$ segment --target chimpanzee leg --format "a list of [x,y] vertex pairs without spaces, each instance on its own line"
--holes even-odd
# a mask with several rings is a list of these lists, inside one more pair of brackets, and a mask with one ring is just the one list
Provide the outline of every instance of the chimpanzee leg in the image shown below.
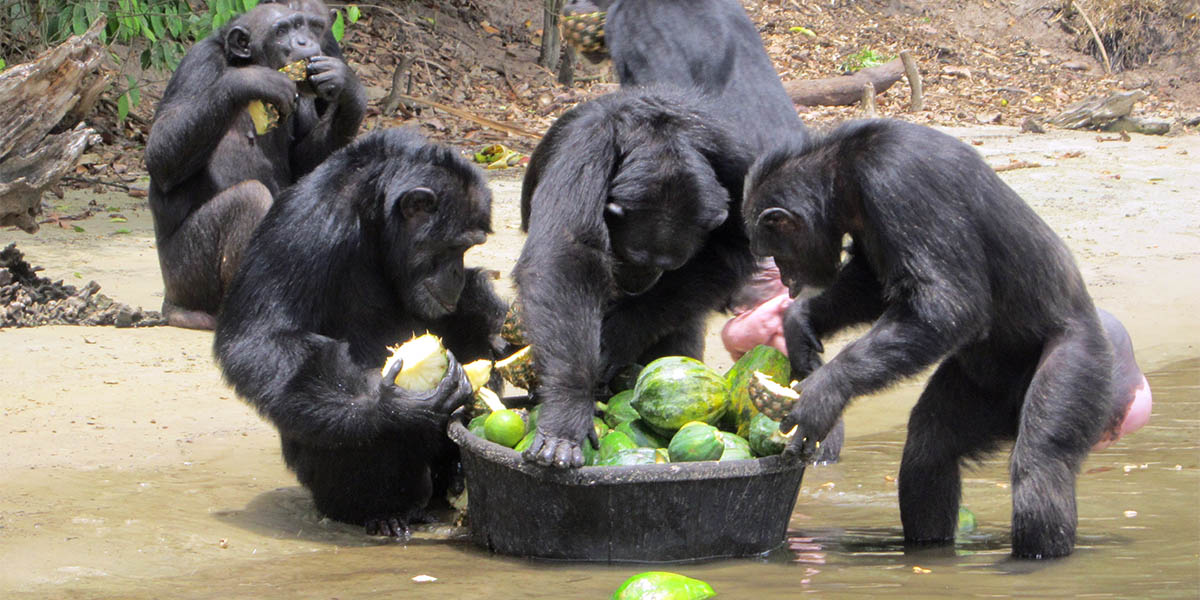
[[1013,556],[1031,558],[1065,556],[1073,550],[1077,521],[1074,477],[1105,422],[1110,387],[1111,353],[1098,327],[1087,329],[1080,327],[1075,332],[1051,341],[1045,346],[1040,363],[1026,392],[1017,435],[1010,462],[1013,497],[1012,540]]
[[271,205],[273,197],[267,187],[257,181],[245,181],[222,192],[194,212],[169,239],[160,244],[159,255],[165,290],[163,313],[172,326],[210,330],[215,327],[215,317],[224,293],[234,276],[250,236]]
[[900,513],[906,543],[942,543],[954,541],[957,523],[957,514],[961,498],[960,461],[988,450],[1010,425],[1005,426],[1001,400],[988,397],[986,392],[967,377],[962,365],[952,358],[942,364],[931,377],[910,416],[898,482]]

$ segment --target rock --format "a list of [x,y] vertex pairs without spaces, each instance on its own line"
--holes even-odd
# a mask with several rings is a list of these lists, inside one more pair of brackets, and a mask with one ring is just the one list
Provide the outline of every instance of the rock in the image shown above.
[[1111,132],[1132,132],[1150,135],[1162,135],[1167,133],[1170,129],[1171,122],[1164,120],[1158,119],[1131,117],[1122,117],[1104,125],[1103,130]]
[[1126,116],[1130,114],[1135,103],[1147,97],[1146,93],[1142,89],[1124,92],[1116,92],[1106,97],[1095,96],[1068,106],[1063,112],[1049,120],[1049,124],[1069,129],[1093,129],[1100,128],[1109,122]]

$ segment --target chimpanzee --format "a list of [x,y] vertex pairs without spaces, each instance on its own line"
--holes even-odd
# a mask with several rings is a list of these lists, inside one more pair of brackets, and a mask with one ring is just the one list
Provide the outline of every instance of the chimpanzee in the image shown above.
[[739,134],[747,135],[755,151],[761,152],[791,136],[804,136],[806,131],[765,50],[758,32],[738,0],[568,0],[563,9],[565,38],[570,42],[579,39],[571,34],[572,18],[596,21],[602,14],[601,29],[588,38],[603,44],[580,47],[584,56],[595,62],[610,55],[621,87],[666,84],[697,89],[713,98],[716,112],[733,125]]
[[[1113,349],[1067,246],[969,146],[931,128],[890,120],[871,120],[842,124],[821,139],[775,150],[757,161],[747,176],[743,209],[755,254],[773,256],[788,287],[810,285],[827,288],[818,296],[791,305],[783,326],[791,360],[798,373],[811,367],[825,337],[851,324],[873,322],[871,329],[801,381],[802,396],[780,427],[785,432],[797,427],[786,453],[803,457],[829,432],[848,402],[940,362],[911,413],[899,476],[899,502],[906,543],[952,543],[961,489],[960,462],[984,456],[1004,440],[1014,440],[1010,461],[1013,495],[1012,554],[1021,558],[1059,557],[1072,552],[1077,522],[1074,482],[1077,470],[1109,419]],[[849,259],[841,260],[844,234],[851,236]]]
[[[341,52],[328,29],[328,12],[319,0],[304,0],[295,8],[275,3],[260,4],[196,44],[184,58],[170,80],[158,107],[144,157],[151,177],[149,194],[165,291],[163,313],[170,324],[185,327],[212,329],[221,300],[242,256],[246,241],[276,195],[354,137],[366,108],[365,90],[341,57]],[[258,135],[247,107],[255,99],[273,105],[285,119],[279,127]],[[312,94],[298,95],[297,84],[276,69],[300,59],[308,60],[307,72]]]
[[539,381],[536,398],[543,406],[536,436],[525,454],[526,460],[559,467],[582,466],[581,441],[592,432],[593,390],[623,367],[667,355],[703,356],[706,316],[727,303],[731,293],[746,281],[755,266],[739,211],[742,181],[754,155],[693,92],[659,88],[626,90],[580,104],[558,119],[534,151],[522,188],[522,228],[529,233],[514,272],[526,335],[530,342]]
[[[214,350],[229,383],[279,429],[285,461],[312,493],[317,509],[333,519],[365,525],[368,533],[408,538],[408,525],[420,517],[432,497],[438,497],[456,480],[457,452],[444,433],[448,414],[470,396],[470,387],[458,362],[497,357],[492,347],[507,309],[482,270],[464,268],[463,253],[490,234],[491,195],[480,172],[448,148],[432,145],[411,131],[385,130],[366,135],[337,152],[293,186],[283,191],[252,236],[217,322]],[[388,346],[428,331],[440,336],[452,355],[450,370],[436,390],[429,393],[409,392],[392,384],[396,372],[380,377]]]

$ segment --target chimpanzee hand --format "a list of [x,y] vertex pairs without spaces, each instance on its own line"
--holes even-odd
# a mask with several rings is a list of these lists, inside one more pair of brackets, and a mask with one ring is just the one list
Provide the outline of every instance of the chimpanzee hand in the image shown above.
[[227,88],[238,103],[261,100],[275,106],[282,118],[291,114],[295,109],[298,99],[298,91],[296,83],[285,74],[274,69],[257,65],[249,65],[242,67],[226,69],[224,77],[229,79]]
[[350,77],[350,69],[343,61],[335,57],[320,55],[311,58],[308,65],[309,80],[315,89],[319,97],[331,103],[336,102]]
[[543,401],[536,432],[531,444],[523,453],[524,460],[544,466],[562,468],[578,468],[584,465],[582,450],[582,443],[590,443],[597,449],[599,444],[593,423],[594,405],[590,398],[586,401]]
[[447,351],[448,365],[446,374],[434,389],[428,392],[417,392],[405,389],[395,385],[394,381],[402,366],[402,361],[396,361],[383,376],[380,382],[380,400],[386,407],[404,415],[427,421],[440,427],[444,426],[450,413],[467,402],[472,396],[472,387],[461,365],[449,350]]
[[792,371],[791,375],[793,379],[803,379],[821,367],[823,363],[820,355],[824,350],[823,345],[813,327],[810,319],[809,301],[798,301],[791,302],[783,318],[783,330]]
[[818,369],[813,375],[807,378],[799,384],[801,396],[789,413],[781,420],[780,431],[785,435],[791,435],[783,454],[785,458],[795,458],[805,462],[810,462],[818,456],[820,444],[834,427],[847,402],[848,398],[826,379],[822,370]]

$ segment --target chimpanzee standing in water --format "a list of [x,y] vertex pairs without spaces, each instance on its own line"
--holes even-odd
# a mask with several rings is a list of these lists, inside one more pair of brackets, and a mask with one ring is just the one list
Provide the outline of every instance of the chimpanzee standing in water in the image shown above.
[[[807,135],[806,131],[765,50],[760,36],[738,0],[568,0],[563,9],[565,39],[579,44],[580,38],[572,34],[571,17],[584,18],[602,29],[587,37],[597,42],[580,50],[593,63],[610,55],[621,87],[661,84],[693,88],[711,98],[713,110],[734,127],[737,133],[749,135],[747,141],[756,152],[761,152],[786,139]],[[602,13],[602,22],[597,23],[597,13]]]
[[[355,136],[365,110],[365,90],[345,63],[328,29],[328,12],[319,0],[300,0],[298,9],[275,3],[263,4],[240,16],[192,47],[176,70],[157,109],[145,156],[151,179],[149,195],[165,289],[163,312],[169,323],[181,327],[212,328],[222,298],[237,267],[251,232],[270,206],[274,197]],[[276,129],[259,136],[246,107],[255,99],[276,107],[284,120]],[[276,69],[301,59],[308,60],[308,80],[315,95],[298,95],[297,84]]]
[[[503,321],[507,305],[495,293],[485,272],[464,268],[463,255],[468,248],[483,243],[490,232],[491,194],[479,171],[449,149],[430,144],[417,135],[398,129],[368,134],[338,152],[278,198],[252,236],[219,318],[213,347],[228,382],[279,429],[285,461],[312,493],[317,509],[333,519],[365,526],[368,533],[404,538],[432,498],[441,497],[454,482],[458,454],[444,432],[448,414],[470,397],[471,388],[458,362],[497,358],[492,343]],[[409,392],[392,384],[396,371],[380,377],[388,347],[428,331],[440,336],[451,353],[450,369],[438,388],[428,393]]]
[[615,93],[574,107],[555,122],[534,152],[522,188],[522,228],[529,233],[514,272],[526,337],[530,341],[539,382],[535,395],[543,405],[535,439],[523,456],[540,464],[568,468],[583,465],[581,442],[593,434],[594,391],[622,367],[668,355],[703,356],[706,316],[725,305],[731,293],[745,282],[755,267],[739,212],[742,182],[753,156],[695,92],[664,89],[636,89]]
[[[1012,553],[1018,557],[1043,558],[1070,554],[1077,524],[1074,478],[1088,451],[1110,424],[1113,348],[1068,248],[969,146],[930,128],[895,121],[873,120],[845,124],[818,140],[773,151],[756,162],[747,177],[744,209],[755,254],[774,257],[784,282],[793,290],[804,284],[828,288],[819,296],[790,305],[783,328],[794,370],[804,372],[819,364],[820,340],[852,324],[873,322],[871,329],[801,381],[802,394],[780,429],[797,428],[786,453],[806,457],[830,430],[850,400],[878,390],[940,362],[911,414],[899,475],[899,502],[906,543],[947,543],[954,541],[961,486],[960,463],[984,456],[1004,440],[1014,440],[1010,463],[1013,496]],[[853,239],[848,261],[841,263],[843,234]]]

